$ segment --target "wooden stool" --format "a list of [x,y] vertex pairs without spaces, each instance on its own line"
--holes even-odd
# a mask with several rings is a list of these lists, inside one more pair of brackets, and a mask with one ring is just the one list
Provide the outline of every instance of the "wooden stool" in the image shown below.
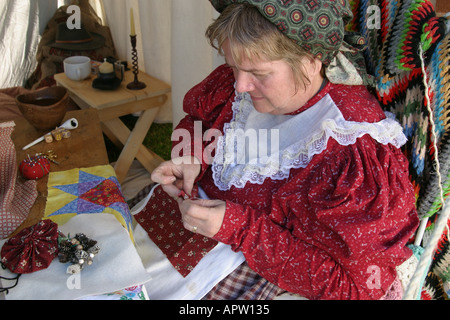
[[[171,89],[169,85],[142,72],[139,72],[139,80],[147,85],[146,89],[138,90],[129,90],[125,86],[134,80],[134,75],[130,72],[125,72],[123,81],[118,89],[110,91],[104,91],[92,88],[92,83],[94,76],[82,81],[75,81],[68,79],[64,73],[56,74],[55,79],[58,85],[65,87],[69,92],[70,97],[82,108],[93,108],[97,109],[104,134],[116,145],[123,148],[114,168],[119,182],[123,181],[135,157],[150,173],[164,160],[141,144],[144,139],[161,106],[166,102]],[[119,117],[138,112],[142,112],[133,130],[128,129]]]

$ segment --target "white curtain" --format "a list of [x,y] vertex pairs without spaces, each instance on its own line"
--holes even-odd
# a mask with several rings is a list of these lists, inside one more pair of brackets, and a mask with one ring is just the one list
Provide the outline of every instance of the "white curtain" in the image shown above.
[[158,115],[156,121],[163,122],[173,122],[175,126],[184,115],[182,108],[182,103],[184,96],[189,89],[207,76],[222,60],[208,44],[204,35],[207,27],[217,14],[208,0],[94,0],[101,2],[105,23],[110,27],[115,46],[120,59],[131,61],[130,30],[130,8],[133,8],[137,36],[139,67],[149,74],[172,85],[172,98]]
[[44,30],[47,22],[53,14],[57,5],[56,1],[42,0],[0,0],[0,57],[1,61],[0,84],[0,88],[6,88],[19,86],[23,86],[28,78],[35,69],[37,65],[36,56],[37,47],[40,40],[40,36]]

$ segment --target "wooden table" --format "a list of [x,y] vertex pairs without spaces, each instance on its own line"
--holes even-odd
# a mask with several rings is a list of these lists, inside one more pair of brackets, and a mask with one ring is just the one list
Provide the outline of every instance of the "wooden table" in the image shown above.
[[[119,88],[111,91],[98,90],[91,87],[94,76],[82,81],[75,81],[68,79],[64,73],[54,75],[57,84],[68,89],[70,96],[81,109],[93,108],[98,111],[103,131],[110,140],[119,147],[124,147],[114,167],[119,182],[123,181],[135,157],[150,173],[162,162],[162,158],[142,145],[144,139],[161,106],[167,101],[171,89],[169,85],[141,71],[138,76],[140,82],[144,82],[148,87],[141,90],[129,90],[125,86],[134,80],[134,76],[131,71],[127,71]],[[129,130],[118,117],[142,111],[142,112],[133,130]]]
[[[90,109],[86,110],[72,111],[67,112],[63,121],[73,118],[78,119],[78,128],[71,131],[71,137],[58,142],[56,141],[50,143],[42,142],[26,150],[21,149],[45,133],[38,131],[33,127],[23,118],[18,118],[13,121],[17,124],[11,136],[16,149],[17,165],[29,155],[33,156],[37,153],[45,153],[51,149],[56,154],[59,165],[51,163],[50,171],[55,172],[69,170],[75,168],[81,168],[102,165],[107,165],[109,162],[98,115],[96,109]],[[45,212],[47,192],[48,175],[37,181],[37,186],[38,196],[27,218],[15,232],[9,236],[13,236],[23,229],[31,226],[39,222],[43,217]]]

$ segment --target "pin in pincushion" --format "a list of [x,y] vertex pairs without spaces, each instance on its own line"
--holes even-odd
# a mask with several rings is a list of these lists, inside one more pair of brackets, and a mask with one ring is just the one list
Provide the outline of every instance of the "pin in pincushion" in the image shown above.
[[48,174],[50,170],[50,162],[47,158],[40,156],[34,157],[29,157],[23,160],[19,166],[19,170],[23,177],[29,180],[36,180],[41,178]]

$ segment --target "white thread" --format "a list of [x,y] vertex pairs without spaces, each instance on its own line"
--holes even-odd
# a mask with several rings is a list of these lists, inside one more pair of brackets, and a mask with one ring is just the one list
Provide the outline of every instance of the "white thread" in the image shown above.
[[[431,104],[428,91],[429,90],[426,70],[424,65],[423,52],[422,46],[419,46],[419,50],[425,88],[425,95],[427,102],[427,106],[430,116],[430,120],[432,131],[433,145],[435,149],[436,174],[438,178],[442,205],[442,211],[435,224],[434,230],[422,254],[415,272],[407,289],[404,298],[406,300],[416,300],[420,292],[423,278],[428,269],[437,245],[443,232],[447,226],[447,221],[450,215],[450,211],[445,204],[441,179],[440,168],[440,163],[439,163],[434,120]],[[429,218],[424,218],[421,223],[421,228],[419,228],[420,233],[424,229]],[[420,237],[419,242],[419,246],[424,234],[422,234],[415,237]]]
[[[436,172],[438,180],[438,185],[439,187],[442,206],[444,207],[444,200],[442,184],[442,180],[440,172],[440,163],[438,157],[437,139],[434,119],[433,112],[431,108],[431,101],[429,95],[429,89],[426,70],[425,69],[423,58],[423,51],[422,46],[419,46],[419,51],[420,55],[421,65],[423,76],[423,81],[425,88],[425,96],[427,103],[427,109],[429,113],[429,117],[431,126],[432,139],[433,147],[435,151],[435,158]],[[420,246],[426,227],[428,221],[428,217],[424,217],[422,220],[417,233],[415,243],[416,246]],[[442,211],[444,208],[442,207]]]

